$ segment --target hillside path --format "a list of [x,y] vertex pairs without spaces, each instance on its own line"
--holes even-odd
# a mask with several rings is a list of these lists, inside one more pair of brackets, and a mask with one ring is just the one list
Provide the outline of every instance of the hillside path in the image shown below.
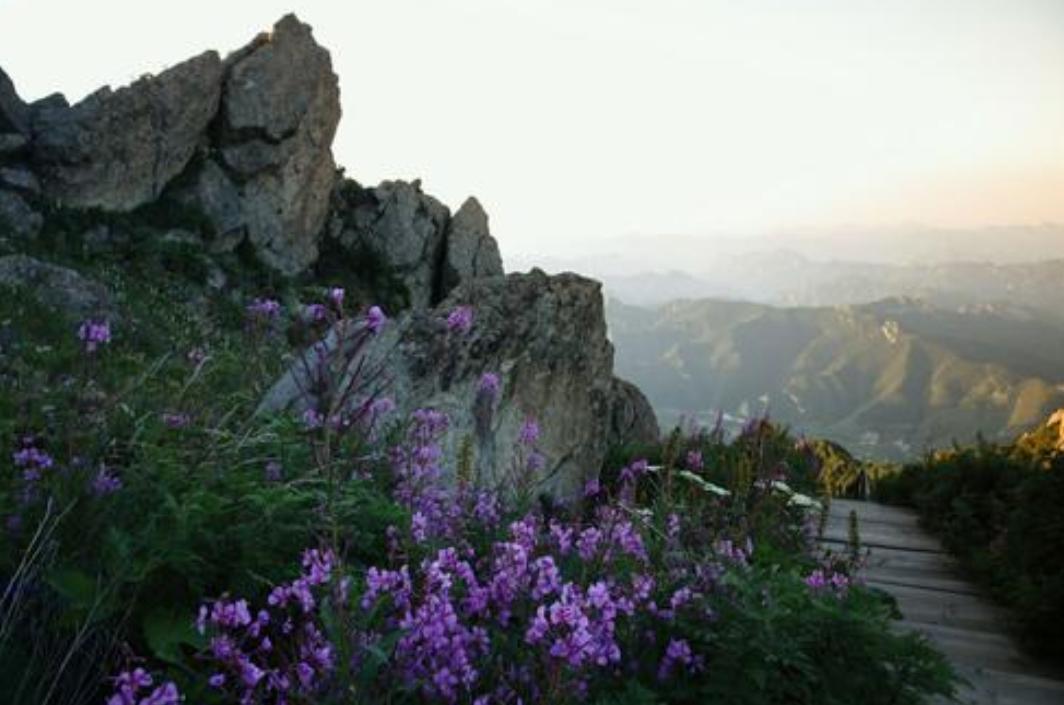
[[882,589],[894,597],[903,616],[896,628],[921,631],[949,658],[960,675],[970,682],[971,687],[962,687],[958,702],[976,705],[1064,705],[1064,680],[1033,663],[1021,653],[1006,629],[1004,612],[984,598],[976,587],[960,577],[952,559],[935,538],[919,527],[916,513],[910,510],[868,502],[833,499],[821,542],[823,547],[845,551],[849,541],[850,513],[856,512],[861,550],[871,552],[862,576],[870,587]]

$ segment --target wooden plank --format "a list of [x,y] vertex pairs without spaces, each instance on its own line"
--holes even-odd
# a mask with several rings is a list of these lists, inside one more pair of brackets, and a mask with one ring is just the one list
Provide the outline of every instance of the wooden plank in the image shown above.
[[999,632],[989,632],[903,620],[895,623],[894,628],[900,631],[917,631],[927,636],[938,649],[956,666],[966,666],[984,668],[992,668],[1005,672],[1033,672],[1037,670],[1019,650],[1008,636]]
[[959,695],[957,702],[973,705],[1064,705],[1064,678],[1033,663],[1023,655],[1004,629],[1005,621],[1001,611],[981,598],[980,591],[957,574],[955,563],[936,540],[920,528],[915,513],[905,509],[849,500],[833,500],[824,536],[820,540],[821,548],[842,553],[848,549],[850,510],[858,514],[858,536],[867,560],[861,577],[869,586],[886,591],[895,598],[905,619],[893,626],[899,630],[916,630],[927,636],[970,684]]
[[859,518],[868,521],[875,521],[893,523],[910,523],[914,525],[918,525],[918,516],[916,512],[908,508],[896,507],[867,502],[853,500],[831,499],[829,509],[829,515],[847,518],[851,511],[856,511]]
[[954,576],[957,570],[954,559],[947,554],[922,551],[914,551],[884,547],[877,547],[869,550],[866,564],[869,569],[885,569],[922,572],[943,577]]
[[[871,529],[866,526],[859,525],[858,530],[859,544],[863,546],[878,547],[885,547],[930,552],[945,553],[938,541],[922,532],[907,532],[891,530]],[[834,542],[849,543],[850,537],[849,527],[829,524],[822,535],[822,539]]]
[[884,590],[897,599],[899,608],[907,620],[918,623],[927,623],[981,631],[1001,632],[1004,621],[1001,613],[980,599],[968,594],[961,594],[878,582],[870,580],[866,584]]
[[[923,531],[922,526],[915,515],[882,516],[871,516],[858,512],[858,519],[859,525],[864,526],[895,527],[917,531]],[[828,514],[828,523],[838,523],[848,526],[850,518],[848,513],[837,513],[833,511]]]
[[865,580],[887,585],[894,585],[904,587],[915,587],[925,589],[956,593],[978,597],[982,593],[965,581],[947,574],[939,573],[930,573],[925,570],[900,570],[876,567],[871,567],[862,571],[861,576]]

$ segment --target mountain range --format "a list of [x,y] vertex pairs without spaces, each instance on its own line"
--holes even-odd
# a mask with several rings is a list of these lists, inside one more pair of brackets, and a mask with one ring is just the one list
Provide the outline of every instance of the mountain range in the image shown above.
[[[1009,437],[1035,424],[1064,402],[1064,328],[1049,310],[1016,303],[947,305],[914,297],[891,297],[870,304],[784,307],[721,299],[680,300],[646,308],[611,299],[606,314],[615,348],[617,372],[642,387],[665,425],[689,414],[709,423],[719,414],[726,424],[739,425],[750,417],[766,413],[807,435],[829,437],[865,457],[905,459],[933,447],[970,440],[979,432],[992,439]],[[1064,265],[1045,262],[1046,270]]]

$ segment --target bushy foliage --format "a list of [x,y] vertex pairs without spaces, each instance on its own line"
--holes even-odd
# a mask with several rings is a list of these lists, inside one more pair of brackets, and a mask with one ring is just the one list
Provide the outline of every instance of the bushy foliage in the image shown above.
[[906,466],[898,476],[881,481],[877,490],[882,500],[912,505],[919,511],[923,522],[942,539],[947,548],[961,559],[961,563],[1002,602],[1012,608],[1021,637],[1034,652],[1059,663],[1064,662],[1064,638],[1057,625],[1064,623],[1064,569],[1058,557],[1064,549],[1064,516],[1060,511],[1064,498],[1064,459],[1056,455],[1042,456],[1028,452],[1027,448],[980,443],[976,446],[933,453],[922,462]]
[[[815,551],[817,463],[806,447],[762,419],[729,443],[718,430],[680,431],[645,457],[622,455],[581,496],[562,503],[537,496],[543,462],[535,419],[527,419],[505,492],[474,487],[467,474],[447,467],[439,442],[449,419],[429,408],[393,421],[383,378],[360,355],[386,321],[382,311],[345,301],[343,289],[318,290],[313,304],[263,295],[248,304],[187,300],[115,275],[126,310],[121,321],[68,322],[42,315],[26,292],[0,299],[8,335],[0,353],[0,441],[7,447],[0,476],[0,576],[0,679],[13,703],[108,702],[118,705],[188,702],[221,703],[668,703],[914,703],[952,688],[948,667],[919,637],[891,634],[888,607],[855,580],[848,560]],[[261,415],[255,409],[266,384],[293,361],[307,371],[304,406],[291,414]],[[488,372],[479,387],[481,413],[492,413],[502,381]],[[476,322],[473,310],[458,309],[447,318],[446,335],[464,336]]]

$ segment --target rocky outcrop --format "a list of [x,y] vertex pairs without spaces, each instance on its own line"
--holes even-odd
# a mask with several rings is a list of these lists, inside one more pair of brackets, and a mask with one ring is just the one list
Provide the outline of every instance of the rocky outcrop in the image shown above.
[[[46,226],[35,206],[51,214],[51,204],[126,212],[151,203],[146,219],[95,217],[80,232],[68,234],[89,254],[126,248],[134,236],[197,251],[207,265],[209,287],[225,287],[226,279],[212,257],[247,244],[260,260],[282,274],[341,272],[353,300],[385,293],[398,304],[405,292],[409,309],[374,340],[368,354],[390,385],[402,413],[429,405],[448,413],[452,423],[445,443],[452,469],[460,448],[472,448],[478,479],[484,484],[501,484],[520,459],[516,441],[527,418],[536,417],[542,432],[536,446],[547,462],[536,474],[542,490],[571,497],[599,470],[610,443],[656,440],[658,426],[645,399],[635,388],[613,377],[613,349],[607,338],[599,283],[573,275],[548,276],[540,271],[506,276],[485,210],[471,197],[455,212],[422,190],[420,181],[385,181],[372,188],[339,178],[330,148],[341,115],[338,84],[329,53],[315,42],[310,28],[291,15],[223,60],[211,51],[118,90],[103,88],[71,107],[59,93],[26,106],[0,72],[0,236],[6,249],[16,249]],[[99,315],[109,308],[105,293],[73,272],[25,257],[0,258],[0,283],[34,289],[56,306],[79,315]],[[262,410],[283,410],[317,402],[300,397],[308,376],[322,373],[298,364],[269,393]],[[445,318],[460,305],[476,310],[471,331],[453,331]],[[495,405],[486,407],[480,380],[488,372],[499,375],[502,390]],[[338,352],[345,344],[335,330],[327,343]],[[180,213],[173,223],[159,221],[160,213]]]
[[125,211],[156,199],[171,180],[185,169],[195,152],[205,141],[207,127],[218,110],[222,73],[222,62],[215,52],[207,52],[154,76],[146,77],[114,92],[106,86],[70,108],[56,104],[33,111],[33,159],[47,195],[63,205]]
[[196,190],[212,207],[206,209],[222,236],[243,228],[261,259],[286,275],[304,271],[318,256],[318,237],[325,225],[336,169],[330,149],[341,114],[338,84],[328,52],[314,41],[310,27],[290,14],[276,24],[271,34],[263,35],[227,59],[218,142],[219,161],[206,167],[196,181]]
[[[11,80],[4,71],[0,68],[0,138],[5,133],[26,136],[29,131],[29,108],[19,97]],[[14,144],[14,138],[10,138],[10,143]]]
[[397,275],[407,288],[410,306],[420,309],[430,307],[440,302],[463,281],[483,277],[502,276],[504,272],[497,242],[490,234],[487,215],[477,200],[471,196],[452,217],[448,208],[430,195],[423,193],[420,181],[385,181],[375,187],[365,188],[347,179],[337,187],[329,229],[329,236],[337,239],[342,247],[359,252],[368,252]]
[[72,318],[102,317],[112,321],[118,318],[110,296],[104,286],[86,278],[73,270],[23,255],[0,256],[0,285],[23,290],[30,293],[44,305],[51,307]]
[[488,222],[488,216],[477,199],[471,196],[462,205],[451,220],[446,233],[446,250],[443,266],[441,287],[444,295],[463,281],[469,279],[490,276],[501,276],[503,272],[502,261],[497,243],[490,233]]
[[0,243],[13,236],[14,240],[23,241],[35,238],[43,226],[43,217],[29,206],[23,198],[11,191],[0,190]]
[[353,181],[345,182],[340,190],[329,233],[345,248],[370,252],[397,275],[407,287],[411,307],[426,308],[441,300],[440,277],[450,213],[448,208],[433,197],[422,192],[420,182],[397,181],[385,181],[373,188],[363,188]]
[[264,262],[288,276],[305,270],[317,258],[319,239],[327,219],[336,170],[330,147],[340,118],[338,79],[332,70],[329,53],[315,42],[309,27],[290,14],[223,62],[213,50],[115,91],[105,86],[72,107],[58,93],[28,107],[19,99],[5,74],[0,73],[0,156],[26,153],[45,197],[67,207],[95,207],[113,211],[129,211],[166,195],[204,212],[213,227],[215,250],[233,249],[246,237]]
[[[201,233],[211,252],[230,252],[246,241],[263,262],[287,276],[307,272],[318,259],[323,237],[335,237],[344,248],[371,255],[405,285],[413,308],[429,308],[465,279],[503,274],[498,247],[488,230],[487,216],[476,199],[469,199],[452,219],[449,208],[422,191],[419,182],[387,181],[367,189],[350,180],[339,184],[331,146],[341,115],[338,83],[328,51],[316,44],[310,27],[290,14],[223,61],[213,50],[115,91],[106,86],[71,107],[59,93],[26,106],[4,73],[0,78],[0,188],[33,192],[64,206],[128,211],[160,199],[170,199],[205,216],[209,232]],[[12,214],[18,203],[8,198],[7,211]]]
[[[462,445],[472,445],[478,479],[482,485],[502,484],[517,460],[518,434],[527,417],[537,418],[542,433],[536,447],[546,457],[546,466],[537,475],[540,489],[565,498],[577,495],[587,478],[597,475],[606,453],[610,431],[613,349],[606,336],[600,283],[572,274],[550,276],[536,269],[529,273],[463,281],[438,308],[413,312],[388,326],[367,352],[370,368],[379,365],[401,412],[429,406],[445,412],[451,421],[445,444],[446,467],[453,468]],[[300,410],[317,402],[304,398],[299,390],[312,388],[304,366],[296,364],[271,390],[262,405],[262,411]],[[484,421],[482,407],[478,413],[478,389],[484,372],[498,373],[502,385],[491,420]],[[463,304],[475,308],[474,324],[468,333],[448,331],[446,315]]]
[[649,401],[637,386],[620,378],[613,377],[611,389],[611,421],[609,441],[611,445],[622,446],[632,444],[647,445],[660,441],[660,430],[655,413]]

